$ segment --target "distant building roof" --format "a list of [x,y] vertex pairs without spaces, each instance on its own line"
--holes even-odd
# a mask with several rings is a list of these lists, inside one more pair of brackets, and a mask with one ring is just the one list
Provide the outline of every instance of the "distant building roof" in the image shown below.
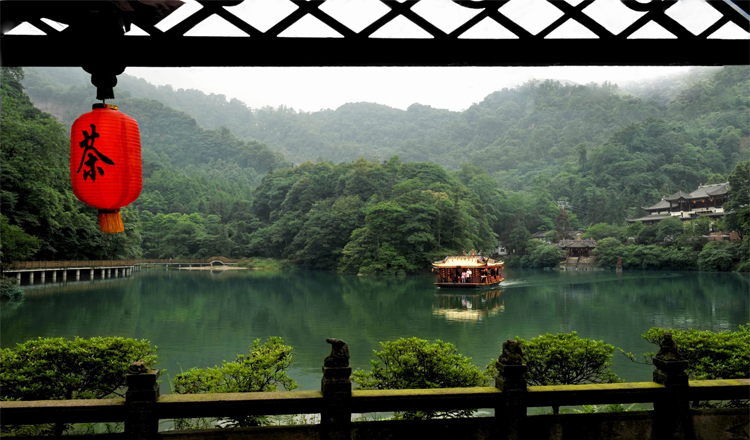
[[650,207],[643,207],[641,208],[648,211],[655,210],[667,209],[671,206],[669,202],[662,198],[662,200],[656,204]]
[[730,188],[728,182],[716,184],[701,185],[695,190],[688,194],[682,191],[679,191],[664,199],[668,201],[675,201],[681,198],[690,200],[708,198],[715,196],[727,194]]
[[592,239],[587,239],[583,240],[579,239],[572,240],[566,239],[559,242],[558,245],[562,248],[592,248],[596,247],[596,240]]
[[646,221],[656,221],[671,217],[673,216],[670,214],[660,214],[658,215],[650,215],[648,216],[635,219],[626,219],[627,222]]
[[680,190],[680,191],[677,192],[665,198],[664,199],[664,200],[671,201],[675,201],[681,198],[686,199],[690,198],[690,194],[684,192]]
[[[651,215],[635,219],[625,219],[629,223],[633,223],[637,221],[648,222],[656,221],[660,221],[667,218],[673,217],[672,215],[668,214],[661,214],[657,215]],[[727,212],[710,212],[708,213],[695,213],[694,216],[674,216],[674,217],[683,221],[692,220],[699,217],[703,216],[712,217],[721,217],[727,214]]]
[[688,194],[681,190],[669,196],[662,198],[662,200],[654,205],[649,207],[640,207],[647,211],[653,211],[670,208],[670,202],[674,202],[681,199],[688,200],[696,200],[710,198],[728,194],[730,190],[729,182],[724,182],[724,183],[701,185],[695,190]]
[[728,193],[730,189],[728,182],[726,183],[712,185],[708,185],[698,188],[705,191],[708,196],[716,196],[723,195]]

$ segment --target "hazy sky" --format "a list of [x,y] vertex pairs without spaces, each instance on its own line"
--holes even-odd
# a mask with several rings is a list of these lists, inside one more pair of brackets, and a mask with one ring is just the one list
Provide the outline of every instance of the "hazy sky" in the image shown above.
[[[494,91],[521,84],[531,78],[567,80],[582,84],[608,81],[619,83],[688,70],[674,67],[584,67],[501,68],[497,67],[412,68],[402,67],[354,68],[202,68],[160,69],[128,68],[126,72],[157,85],[170,84],[176,88],[192,88],[236,98],[253,108],[284,105],[305,111],[315,111],[326,108],[334,109],[348,102],[375,102],[403,109],[414,103],[459,111],[467,108]],[[390,9],[377,0],[328,0],[320,9],[357,33]],[[530,32],[536,34],[562,15],[561,11],[544,0],[512,0],[499,10]],[[226,9],[263,32],[296,9],[288,0],[246,0],[237,6]],[[412,10],[445,32],[452,32],[480,11],[459,6],[449,0],[421,0]],[[619,0],[597,0],[583,11],[616,35],[644,14],[625,7]],[[703,0],[681,0],[667,11],[668,15],[696,34],[703,31],[722,16]],[[320,37],[335,38],[341,36],[314,17],[306,16],[279,35],[285,37]],[[431,38],[428,34],[403,17],[399,17],[375,32],[371,38]],[[245,35],[236,28],[216,16],[191,29],[186,35]],[[518,38],[496,22],[485,19],[459,38]],[[546,38],[591,38],[596,36],[574,20],[569,20]],[[186,4],[157,26],[165,31],[201,8],[192,0],[187,0]],[[652,22],[629,38],[675,38],[669,32]],[[732,24],[713,34],[712,38],[747,38],[748,34]],[[581,0],[566,0],[574,5]]]
[[311,67],[197,68],[127,68],[125,73],[142,78],[155,85],[171,84],[174,88],[197,89],[207,93],[223,94],[230,98],[237,98],[253,108],[284,105],[303,111],[315,111],[326,108],[334,109],[348,102],[374,102],[402,109],[416,103],[458,111],[465,109],[494,91],[521,84],[531,78],[567,80],[582,84],[608,81],[618,83],[652,77],[675,72],[687,71],[688,67],[577,67],[367,67],[345,68]]
[[[582,84],[609,81],[617,84],[688,70],[683,67],[445,67],[416,68],[397,67],[355,68],[130,68],[125,72],[157,85],[171,84],[175,88],[195,89],[239,99],[252,108],[284,105],[305,111],[315,111],[326,108],[334,109],[345,103],[362,101],[379,103],[402,109],[416,103],[459,111],[467,108],[494,91],[521,84],[531,78],[567,80]],[[391,9],[378,0],[326,0],[319,9],[355,32],[359,32]],[[545,0],[511,0],[499,9],[501,13],[535,35],[563,15],[560,9]],[[288,0],[244,0],[239,5],[225,8],[263,33],[298,8]],[[421,0],[411,10],[446,33],[450,33],[479,13],[479,9],[460,6],[449,0]],[[596,0],[582,11],[615,35],[646,14],[627,7],[619,0]],[[665,12],[696,36],[721,18],[721,14],[703,0],[680,0]],[[303,38],[336,38],[342,36],[313,16],[307,15],[281,33],[280,37]],[[404,17],[398,17],[377,30],[370,38],[433,38],[429,34]],[[188,31],[185,36],[219,36],[248,37],[244,32],[215,14]],[[518,37],[490,18],[485,18],[457,38],[513,39]],[[575,20],[568,19],[545,38],[599,38]],[[195,0],[184,0],[185,4],[155,26],[165,32],[202,8]],[[671,33],[654,22],[650,22],[627,38],[676,38]],[[750,35],[730,21],[708,38],[749,39]],[[26,23],[8,33],[42,33]],[[127,35],[145,35],[135,25]],[[47,21],[51,26],[62,29],[66,25]],[[565,0],[575,6],[582,0]]]

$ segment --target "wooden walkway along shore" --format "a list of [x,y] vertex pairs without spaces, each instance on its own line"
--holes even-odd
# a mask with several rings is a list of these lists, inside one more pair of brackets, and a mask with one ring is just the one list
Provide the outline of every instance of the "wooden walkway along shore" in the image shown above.
[[82,279],[91,280],[98,276],[102,279],[125,277],[146,267],[164,267],[167,271],[170,267],[224,265],[236,265],[238,261],[224,257],[212,257],[205,259],[149,259],[127,260],[83,260],[61,261],[36,261],[16,262],[7,269],[3,271],[4,275],[15,277],[18,285],[23,284],[33,285],[37,280],[40,284],[48,281],[57,282],[58,275],[62,281],[67,281],[69,276],[77,281]]

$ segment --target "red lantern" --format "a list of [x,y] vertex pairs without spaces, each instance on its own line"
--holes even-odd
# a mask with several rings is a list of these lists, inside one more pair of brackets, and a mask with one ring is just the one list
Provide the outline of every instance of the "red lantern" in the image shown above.
[[92,111],[81,116],[74,122],[71,131],[71,160],[70,167],[73,190],[77,198],[86,204],[99,209],[99,220],[101,231],[108,233],[124,232],[124,228],[120,213],[120,208],[128,205],[137,199],[142,189],[142,173],[140,138],[137,122],[128,116],[119,112],[117,106],[109,104],[94,104]]

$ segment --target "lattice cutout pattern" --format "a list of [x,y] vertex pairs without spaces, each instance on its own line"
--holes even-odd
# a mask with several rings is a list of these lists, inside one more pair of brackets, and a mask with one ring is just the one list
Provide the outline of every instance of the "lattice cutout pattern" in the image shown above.
[[[714,39],[750,39],[750,21],[747,14],[723,0],[655,0],[645,3],[629,0],[503,0],[481,2],[454,0],[243,0],[185,0],[186,4],[156,24],[134,20],[132,30],[126,35],[175,36],[247,36],[259,38],[308,38],[333,37],[353,39],[372,38],[495,39],[503,38],[538,39],[593,38],[615,40],[641,38]],[[10,35],[59,34],[69,32],[71,27],[51,26],[43,20],[43,10],[39,18],[26,21],[6,34]]]

